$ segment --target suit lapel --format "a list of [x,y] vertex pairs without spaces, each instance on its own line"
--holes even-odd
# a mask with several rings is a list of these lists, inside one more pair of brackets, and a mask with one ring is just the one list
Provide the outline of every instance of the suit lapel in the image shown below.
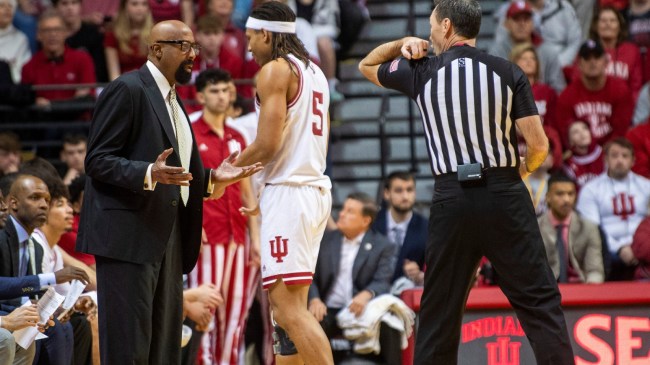
[[370,241],[372,240],[372,235],[369,229],[364,235],[357,254],[354,261],[352,274],[353,280],[358,276],[360,270],[369,256],[373,245]]
[[336,276],[340,268],[341,254],[342,245],[343,237],[340,231],[336,231],[336,234],[332,237],[334,238],[331,242],[330,252],[332,253],[329,256],[331,261],[329,266],[332,268],[331,272]]
[[11,258],[12,272],[16,277],[19,276],[19,244],[16,231],[13,222],[11,218],[8,218],[6,223],[5,232],[8,237],[7,242],[9,246],[10,256]]
[[571,212],[571,219],[569,227],[568,244],[570,258],[574,256],[573,251],[574,246],[577,242],[577,237],[579,237],[579,233],[582,229],[581,224],[579,218],[575,212]]
[[[174,149],[174,152],[178,154],[178,146],[175,134],[172,126],[172,122],[167,111],[166,103],[154,79],[146,65],[145,65],[140,68],[139,72],[144,84],[147,97],[149,100],[158,120],[166,134]],[[179,159],[180,161],[180,154]]]

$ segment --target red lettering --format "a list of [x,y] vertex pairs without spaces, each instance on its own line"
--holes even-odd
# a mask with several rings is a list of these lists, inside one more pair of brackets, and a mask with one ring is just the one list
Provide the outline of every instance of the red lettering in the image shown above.
[[486,344],[487,354],[487,365],[520,365],[520,352],[521,342],[510,342],[510,337],[498,337],[496,342],[488,343]]
[[574,329],[574,338],[577,344],[596,357],[596,362],[590,362],[578,356],[575,356],[576,365],[613,365],[615,359],[613,350],[608,343],[593,334],[591,330],[598,329],[609,331],[611,328],[611,317],[607,315],[597,314],[592,315],[587,315],[579,319],[576,323]]
[[515,320],[511,317],[509,316],[505,318],[505,323],[503,329],[499,332],[503,335],[507,335],[514,334],[516,331]]
[[642,343],[640,338],[632,335],[634,331],[639,331],[650,332],[650,319],[639,317],[616,317],[616,337],[617,363],[619,365],[646,365],[650,363],[650,351],[644,357],[634,357],[633,350],[642,348]]
[[497,330],[495,321],[493,317],[489,317],[484,319],[483,332],[483,337],[490,337],[494,336]]
[[312,111],[313,115],[317,117],[318,119],[312,123],[312,131],[314,135],[321,136],[323,135],[323,127],[324,117],[323,113],[320,109],[323,103],[323,94],[317,91],[313,91],[312,98]]

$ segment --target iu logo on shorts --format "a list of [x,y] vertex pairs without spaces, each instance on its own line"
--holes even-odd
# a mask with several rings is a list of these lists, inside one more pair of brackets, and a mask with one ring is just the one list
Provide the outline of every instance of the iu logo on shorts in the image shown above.
[[622,220],[627,220],[628,216],[635,214],[635,210],[634,197],[626,194],[627,193],[620,193],[612,198],[613,208],[613,213],[618,216],[620,216]]
[[275,236],[275,240],[270,240],[271,252],[271,256],[276,259],[276,263],[283,263],[283,257],[287,256],[288,252],[288,248],[287,244],[289,239],[283,239],[282,236]]

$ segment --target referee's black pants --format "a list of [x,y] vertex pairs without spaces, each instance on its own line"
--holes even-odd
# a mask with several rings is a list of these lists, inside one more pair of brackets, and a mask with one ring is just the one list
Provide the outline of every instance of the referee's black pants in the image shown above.
[[487,169],[483,182],[472,186],[460,185],[455,174],[447,174],[436,177],[429,224],[429,237],[426,250],[426,270],[416,343],[414,364],[429,364],[452,365],[458,362],[458,350],[462,320],[466,300],[481,257],[486,255],[499,275],[499,285],[513,306],[535,354],[538,365],[557,365],[574,364],[573,354],[562,310],[560,294],[554,277],[548,263],[529,193],[522,182],[516,169],[512,168]]

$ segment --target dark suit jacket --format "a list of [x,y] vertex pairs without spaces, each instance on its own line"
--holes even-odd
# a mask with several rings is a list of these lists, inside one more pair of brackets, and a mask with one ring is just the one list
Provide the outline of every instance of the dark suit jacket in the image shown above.
[[[403,265],[405,259],[417,262],[422,271],[424,268],[426,243],[428,239],[428,222],[426,218],[414,211],[406,231],[402,246],[399,250],[396,262],[395,269],[392,279],[393,282],[399,277],[404,276]],[[387,236],[387,229],[388,225],[386,209],[381,209],[378,214],[371,228]]]
[[[598,226],[582,217],[574,211],[572,215],[569,227],[569,232],[568,253],[572,266],[580,278],[582,282],[591,283],[602,283],[605,277],[602,253],[602,244]],[[559,278],[560,268],[560,262],[556,243],[557,241],[557,234],[556,229],[551,222],[548,212],[538,218],[538,222],[540,230],[545,246],[547,259],[556,279]]]
[[[364,289],[373,292],[375,296],[388,293],[390,289],[395,257],[395,245],[380,233],[369,230],[364,236],[354,261],[352,273],[353,281],[353,296]],[[320,298],[325,302],[327,297],[335,282],[340,267],[343,236],[339,229],[331,232],[326,232],[322,240],[313,281],[309,289],[309,299]]]
[[[0,277],[19,277],[19,243],[16,229],[11,218],[6,220],[5,228],[0,233]],[[42,273],[43,248],[38,244],[34,244],[35,254],[35,262],[36,272],[32,274],[31,265],[28,267],[28,274],[33,275]],[[17,295],[12,297],[2,296],[13,299],[3,301],[4,304],[16,307],[21,305],[20,301],[20,297],[29,294],[21,292]],[[37,283],[34,289],[29,293],[34,293],[40,290],[37,277]]]
[[37,275],[28,275],[30,276],[18,277],[0,277],[0,299],[9,299],[27,295],[36,291],[40,288],[40,282]]
[[86,185],[76,250],[82,252],[138,264],[158,262],[162,259],[174,223],[179,213],[183,260],[183,272],[189,273],[196,263],[200,246],[203,200],[209,177],[208,172],[204,169],[195,143],[192,144],[192,152],[189,170],[192,174],[188,204],[184,208],[180,195],[180,186],[157,184],[155,191],[144,191],[144,182],[147,169],[166,148],[174,147],[174,153],[165,160],[168,165],[181,166],[177,143],[165,102],[151,73],[145,64],[141,69],[124,74],[107,86],[97,101],[89,133],[85,170],[88,178]]

